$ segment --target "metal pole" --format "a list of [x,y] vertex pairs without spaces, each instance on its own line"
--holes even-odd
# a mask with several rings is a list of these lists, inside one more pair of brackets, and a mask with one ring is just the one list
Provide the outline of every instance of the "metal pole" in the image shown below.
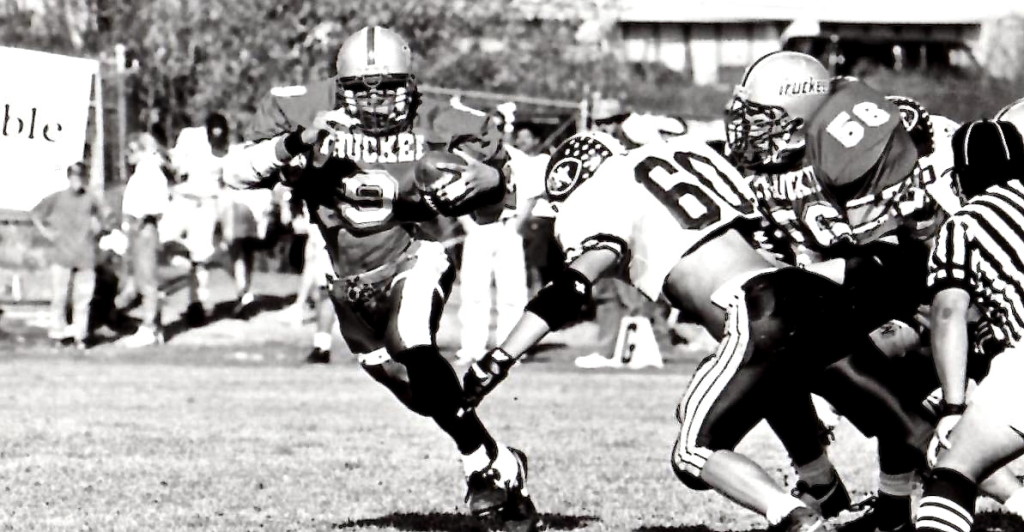
[[127,134],[127,112],[125,82],[126,72],[126,49],[123,44],[119,43],[114,46],[116,81],[117,89],[117,140],[116,161],[118,172],[118,183],[124,183],[128,178],[124,152]]
[[101,192],[105,187],[105,170],[104,119],[104,103],[102,91],[101,65],[97,62],[94,74],[94,98],[93,107],[95,115],[93,141],[90,157],[91,157],[90,184],[94,191]]

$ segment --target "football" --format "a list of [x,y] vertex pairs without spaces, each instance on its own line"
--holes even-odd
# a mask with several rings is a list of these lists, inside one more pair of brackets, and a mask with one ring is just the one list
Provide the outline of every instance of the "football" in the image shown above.
[[446,185],[458,177],[458,174],[439,168],[439,165],[444,164],[466,165],[467,161],[457,154],[439,149],[438,151],[428,151],[415,163],[414,176],[418,188],[423,191],[432,190]]
[[438,150],[425,153],[421,159],[416,162],[414,169],[414,177],[417,187],[429,205],[440,214],[448,216],[456,216],[470,212],[472,208],[464,204],[456,208],[452,206],[447,202],[439,199],[438,192],[447,186],[449,195],[458,195],[457,184],[452,185],[460,178],[460,174],[439,167],[444,164],[466,165],[467,161],[459,155],[451,152]]

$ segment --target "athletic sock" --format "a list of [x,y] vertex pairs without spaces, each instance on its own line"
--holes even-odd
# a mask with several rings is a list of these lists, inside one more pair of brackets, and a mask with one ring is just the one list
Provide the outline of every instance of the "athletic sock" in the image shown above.
[[970,532],[973,522],[975,500],[977,496],[977,484],[953,469],[938,468],[932,471],[930,478],[926,481],[922,498],[917,512],[916,525],[918,531],[943,532]]

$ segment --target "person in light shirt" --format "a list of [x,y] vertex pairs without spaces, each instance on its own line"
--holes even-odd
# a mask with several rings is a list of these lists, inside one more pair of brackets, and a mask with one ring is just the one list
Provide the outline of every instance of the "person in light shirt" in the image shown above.
[[223,116],[213,113],[207,118],[205,127],[186,128],[180,133],[172,154],[172,161],[178,173],[179,183],[173,189],[172,208],[174,219],[165,227],[171,238],[179,238],[188,252],[191,263],[189,281],[189,304],[186,311],[186,320],[190,325],[197,326],[205,323],[212,309],[209,286],[209,264],[216,251],[215,235],[219,217],[218,199],[221,194],[224,164],[223,159],[227,154],[227,122]]
[[[497,312],[496,337],[503,338],[510,332],[528,298],[527,272],[523,235],[530,213],[538,198],[543,195],[543,179],[547,158],[543,156],[533,156],[507,142],[505,146],[509,156],[509,164],[516,187],[516,207],[504,209],[497,222],[479,224],[467,216],[458,217],[465,234],[460,271],[460,305],[458,315],[460,323],[460,347],[456,353],[457,363],[466,364],[473,362],[486,353],[490,330],[492,298],[490,283],[494,282],[494,304]],[[493,116],[499,126],[504,126],[505,136],[511,136],[509,111],[506,106]]]
[[160,321],[160,299],[157,266],[160,243],[158,228],[159,221],[168,208],[170,195],[167,177],[163,170],[163,161],[157,141],[148,132],[132,136],[127,145],[127,160],[133,171],[125,187],[122,202],[123,226],[129,241],[129,262],[132,274],[124,290],[120,292],[115,300],[115,308],[125,308],[137,297],[141,297],[142,322],[135,333],[118,341],[123,347],[141,347],[159,343],[163,340]]

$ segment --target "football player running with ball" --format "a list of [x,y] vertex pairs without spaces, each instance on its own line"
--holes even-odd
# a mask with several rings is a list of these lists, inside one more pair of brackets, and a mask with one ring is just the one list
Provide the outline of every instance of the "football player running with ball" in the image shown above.
[[436,331],[455,276],[452,261],[430,225],[439,216],[470,214],[487,223],[489,213],[500,212],[511,187],[501,135],[488,119],[421,98],[414,81],[410,46],[395,31],[371,25],[346,38],[337,54],[337,77],[300,86],[273,90],[258,109],[249,145],[233,162],[236,188],[272,186],[283,178],[306,203],[312,220],[323,234],[335,274],[330,289],[343,336],[365,371],[386,387],[412,412],[431,418],[453,441],[461,454],[468,486],[467,500],[470,511],[489,527],[505,530],[534,530],[538,517],[526,489],[526,457],[522,452],[497,443],[476,414],[457,415],[462,399],[461,382],[436,345]]
[[828,525],[818,513],[783,489],[752,459],[733,450],[740,440],[761,420],[784,411],[794,400],[813,392],[827,398],[863,432],[914,450],[921,464],[933,427],[915,412],[905,411],[889,391],[896,386],[885,372],[873,373],[871,363],[852,379],[850,367],[861,367],[860,358],[880,357],[842,287],[824,277],[793,267],[777,267],[748,243],[745,227],[755,216],[740,174],[705,143],[684,136],[625,152],[614,140],[595,132],[571,137],[556,150],[547,169],[546,193],[557,209],[555,232],[570,261],[563,273],[536,295],[510,336],[464,375],[468,406],[474,405],[502,380],[519,357],[546,334],[579,319],[589,303],[591,283],[600,276],[620,271],[650,299],[663,295],[675,307],[694,315],[721,342],[717,351],[699,365],[676,412],[681,425],[671,462],[681,482],[694,489],[713,489],[763,516],[779,531],[828,531]]

